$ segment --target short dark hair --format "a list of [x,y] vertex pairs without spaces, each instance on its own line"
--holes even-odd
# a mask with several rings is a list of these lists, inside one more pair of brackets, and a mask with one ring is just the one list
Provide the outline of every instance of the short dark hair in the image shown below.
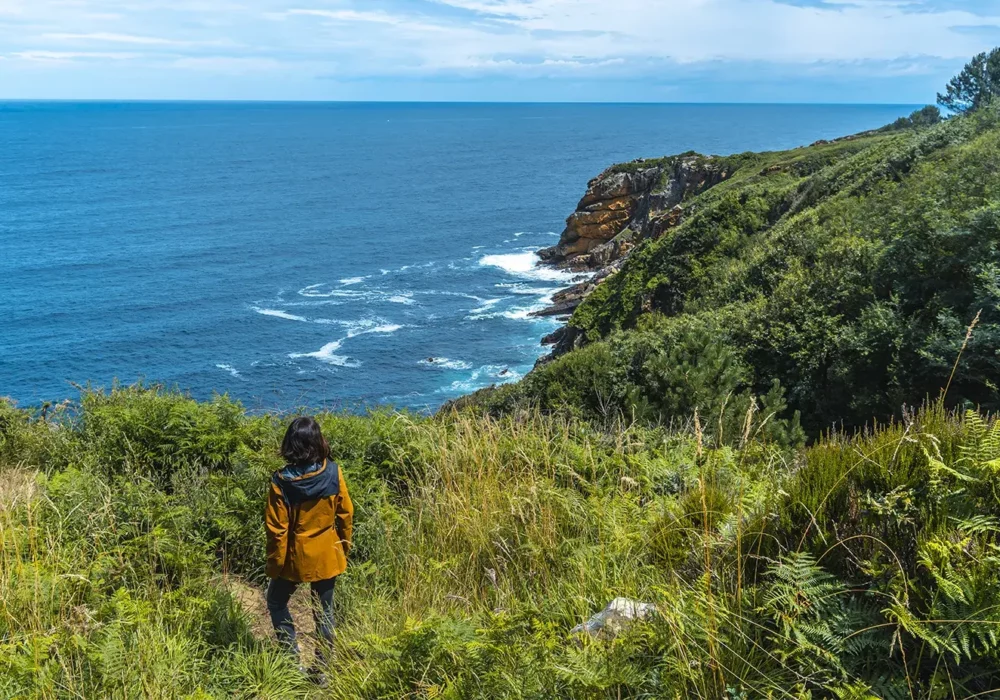
[[289,464],[300,465],[317,463],[327,458],[329,454],[329,446],[322,434],[320,425],[313,417],[302,416],[294,419],[289,426],[282,441],[280,452],[282,456]]

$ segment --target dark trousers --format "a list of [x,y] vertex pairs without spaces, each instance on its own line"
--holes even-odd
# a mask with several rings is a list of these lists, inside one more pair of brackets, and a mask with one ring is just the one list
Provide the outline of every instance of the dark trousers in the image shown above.
[[[287,604],[299,584],[282,578],[276,578],[271,580],[266,592],[266,600],[272,623],[279,641],[298,658],[298,648],[294,623]],[[313,601],[313,611],[317,632],[320,638],[317,650],[317,662],[326,663],[329,659],[333,649],[334,631],[333,596],[336,577],[311,583]]]

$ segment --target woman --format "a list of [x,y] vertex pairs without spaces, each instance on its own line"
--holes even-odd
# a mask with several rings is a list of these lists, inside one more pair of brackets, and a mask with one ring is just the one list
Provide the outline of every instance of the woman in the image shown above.
[[316,666],[309,673],[321,686],[326,684],[321,668],[328,663],[334,638],[333,593],[336,577],[346,570],[352,534],[353,507],[342,471],[329,457],[329,447],[317,422],[311,416],[293,419],[286,432],[280,449],[287,465],[273,474],[266,508],[267,550],[266,574],[272,579],[267,590],[267,604],[277,637],[298,658],[294,624],[287,604],[299,583],[310,583],[314,600],[314,615],[321,640],[317,650]]

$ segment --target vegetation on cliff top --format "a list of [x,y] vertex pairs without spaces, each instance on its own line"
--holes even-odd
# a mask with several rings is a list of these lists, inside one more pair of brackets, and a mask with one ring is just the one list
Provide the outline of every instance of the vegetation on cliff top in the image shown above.
[[784,396],[789,420],[798,412],[806,432],[814,436],[834,423],[850,427],[899,415],[902,406],[935,397],[947,380],[967,326],[978,315],[978,327],[948,394],[952,404],[1000,408],[1000,266],[1000,111],[995,105],[938,123],[930,110],[921,110],[893,128],[788,151],[727,157],[731,177],[685,202],[682,223],[642,245],[576,309],[568,324],[591,345],[571,352],[530,374],[524,382],[479,396],[479,403],[497,412],[531,404],[602,420],[621,413],[652,423],[689,418],[695,405],[714,415],[726,403],[735,422],[750,396]]
[[989,52],[980,53],[971,60],[958,75],[949,82],[943,94],[938,93],[938,103],[954,113],[962,113],[981,108],[1000,95],[1000,46]]

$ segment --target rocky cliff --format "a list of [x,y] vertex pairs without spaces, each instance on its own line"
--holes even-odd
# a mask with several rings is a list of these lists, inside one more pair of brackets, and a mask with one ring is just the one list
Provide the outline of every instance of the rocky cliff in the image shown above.
[[[538,252],[545,264],[593,275],[589,278],[554,295],[552,305],[535,314],[541,316],[568,316],[604,280],[619,269],[631,251],[642,241],[657,238],[683,221],[686,201],[728,178],[731,173],[726,160],[690,153],[654,160],[640,160],[612,166],[588,183],[587,191],[571,215],[557,245]],[[556,345],[556,355],[570,349],[575,340],[569,329],[564,328],[543,339],[543,343]]]
[[724,160],[695,154],[685,154],[656,160],[640,160],[613,166],[589,182],[587,191],[574,212],[568,217],[566,226],[557,245],[538,252],[545,262],[573,270],[597,271],[623,257],[641,240],[657,237],[681,221],[684,201],[729,177]]

